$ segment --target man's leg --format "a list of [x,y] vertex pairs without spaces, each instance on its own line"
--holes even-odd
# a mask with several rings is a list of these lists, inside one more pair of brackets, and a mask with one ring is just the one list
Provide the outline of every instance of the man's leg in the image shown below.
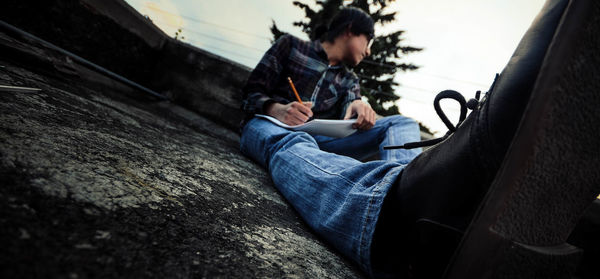
[[363,131],[359,131],[347,137],[341,138],[334,138],[322,136],[313,136],[317,142],[321,150],[351,157],[360,160],[379,154],[381,160],[387,160],[400,162],[406,164],[419,154],[421,153],[421,148],[409,149],[411,150],[402,149],[384,150],[383,147],[390,145],[403,145],[404,143],[420,141],[420,130],[417,122],[410,118],[399,115],[395,115],[378,119],[375,124],[371,129]]
[[267,168],[276,187],[312,228],[348,257],[353,259],[368,273],[372,273],[370,257],[371,243],[381,207],[387,193],[404,167],[403,163],[391,161],[376,161],[363,163],[352,158],[320,150],[314,138],[303,132],[293,132],[277,126],[266,120],[254,118],[246,124],[242,133],[241,144],[242,152]]

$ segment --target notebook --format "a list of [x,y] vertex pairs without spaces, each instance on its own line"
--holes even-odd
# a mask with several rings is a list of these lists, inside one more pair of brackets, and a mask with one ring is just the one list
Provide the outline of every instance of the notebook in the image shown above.
[[274,123],[279,126],[284,128],[289,129],[296,131],[303,131],[315,135],[320,135],[338,138],[348,136],[352,134],[358,130],[352,128],[352,124],[356,122],[356,119],[344,120],[315,119],[312,120],[300,125],[296,125],[292,126],[286,124],[273,117],[267,115],[257,114],[255,116],[266,119]]

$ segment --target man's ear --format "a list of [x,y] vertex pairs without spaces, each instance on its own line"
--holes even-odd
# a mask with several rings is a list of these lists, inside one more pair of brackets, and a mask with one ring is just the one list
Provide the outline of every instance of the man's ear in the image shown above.
[[352,34],[351,30],[352,26],[352,22],[345,28],[344,35],[348,38],[350,38]]

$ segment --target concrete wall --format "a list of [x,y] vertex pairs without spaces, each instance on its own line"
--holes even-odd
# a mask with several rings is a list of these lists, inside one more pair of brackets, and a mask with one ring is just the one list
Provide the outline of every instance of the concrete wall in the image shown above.
[[[0,16],[5,21],[142,85],[172,98],[174,103],[185,107],[215,121],[236,132],[243,116],[239,109],[241,102],[240,90],[249,75],[250,69],[242,65],[176,40],[165,34],[126,3],[120,0],[103,1],[99,0],[85,0],[45,1],[41,3],[30,1],[7,0],[4,5],[9,8],[0,10]],[[30,18],[38,19],[33,22]]]
[[216,55],[174,39],[161,31],[149,20],[145,18],[123,1],[84,0],[84,2],[97,12],[110,18],[127,30],[138,36],[154,49],[158,49],[162,52],[159,57],[152,58],[156,63],[154,69],[155,76],[148,83],[166,95],[172,98],[174,102],[219,122],[235,131],[242,117],[239,109],[241,102],[241,89],[249,75],[251,69],[234,61]]

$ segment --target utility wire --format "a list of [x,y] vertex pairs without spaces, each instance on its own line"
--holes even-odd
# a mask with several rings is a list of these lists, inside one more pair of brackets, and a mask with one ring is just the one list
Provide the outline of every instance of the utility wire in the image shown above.
[[[157,19],[155,21],[174,27],[182,29],[194,34],[208,38],[255,51],[262,53],[266,52],[266,50],[214,36],[188,28],[182,27]],[[246,35],[264,39],[271,39],[268,37],[262,36],[250,33],[240,30],[212,23],[189,16],[181,15],[154,7],[147,7],[156,11],[172,15],[180,16],[189,20],[200,23],[210,25]],[[207,45],[199,40],[188,39],[189,42],[199,44],[206,48],[210,48],[217,51],[228,53],[238,57],[248,59],[252,61],[256,61],[257,57],[250,57],[234,51],[224,49],[214,46]],[[362,74],[357,74],[360,78],[398,86],[405,88],[432,94],[431,90],[399,84],[395,82],[378,80]],[[446,80],[480,86],[487,86],[480,83],[456,79],[434,74],[418,72],[413,72],[413,74],[418,74]],[[381,67],[392,68],[399,68],[399,66],[394,66],[367,59],[363,59],[362,62],[368,64]],[[394,93],[387,93],[385,94],[396,96]],[[414,101],[418,100],[412,99]]]
[[[434,94],[432,90],[410,86],[405,85],[396,83],[391,81],[383,81],[361,74],[356,75],[363,79],[370,80],[379,82],[398,86],[401,88],[405,88],[414,90],[430,94]],[[215,46],[207,45],[202,42],[193,39],[189,39],[190,43],[200,44],[204,47],[223,52],[227,53],[243,58],[248,59],[255,62],[256,58],[255,57],[251,57],[232,51],[221,48]],[[393,93],[388,92],[384,92],[379,90],[362,87],[366,89],[373,90],[378,93],[376,94],[381,94],[391,96],[401,96],[402,98],[406,98],[405,96],[397,95]],[[426,102],[412,98],[407,98],[413,101],[425,103],[430,103]]]
[[[182,15],[164,10],[156,7],[146,6],[148,8],[163,13],[182,17],[191,21],[213,26],[234,32],[246,35],[268,40],[270,41],[272,38],[251,33],[241,30],[217,24],[202,20],[186,15]],[[487,87],[488,85],[476,82],[452,78],[437,74],[418,72],[412,72],[412,74],[422,75],[461,83],[471,84],[471,85]],[[220,38],[196,31],[194,29],[182,28],[183,29],[196,34],[224,42],[241,46],[264,53],[266,50]],[[362,63],[370,64],[371,65],[393,69],[401,68],[401,66],[390,65],[368,59],[363,59]],[[173,27],[180,27],[175,25],[159,20],[151,19]]]
[[379,80],[366,75],[360,74],[355,74],[359,77],[363,79],[376,81],[382,83],[393,85],[398,85],[398,83],[391,81],[383,80]]
[[428,73],[420,72],[414,72],[414,74],[418,74],[432,77],[440,79],[448,80],[449,81],[453,81],[461,83],[465,83],[477,86],[481,86],[485,88],[489,87],[490,86],[488,83],[488,85],[476,82],[469,81],[465,80],[461,80],[447,77],[440,75]]
[[160,12],[167,14],[178,16],[189,20],[195,22],[199,23],[213,26],[234,32],[250,36],[252,36],[268,40],[272,39],[269,37],[251,33],[233,28],[221,25],[216,24],[206,21],[198,19],[194,17],[183,15],[182,15],[164,10],[159,8],[148,6],[146,6],[147,8]]
[[266,50],[247,45],[224,39],[220,37],[215,36],[200,32],[190,29],[188,29],[184,27],[180,27],[174,24],[169,23],[161,20],[156,20],[156,21],[172,27],[179,28],[183,31],[187,31],[191,33],[206,37],[215,40],[239,46],[241,46],[248,49],[254,50],[260,53],[262,53],[266,52]]
[[[458,82],[462,83],[466,83],[478,86],[485,86],[483,87],[490,86],[481,83],[463,80],[447,77],[440,75],[428,73],[420,72],[411,72],[414,74],[423,75],[441,79]],[[365,59],[361,62],[368,64],[381,67],[390,68],[400,68],[400,66],[394,66],[371,60],[367,59]]]
[[209,45],[207,45],[202,42],[196,40],[190,39],[189,42],[194,44],[201,45],[204,47],[212,49],[213,51],[216,50],[221,52],[225,52],[242,58],[248,59],[252,61],[256,61],[256,58],[254,57],[247,56],[239,53],[221,48],[215,46]]

